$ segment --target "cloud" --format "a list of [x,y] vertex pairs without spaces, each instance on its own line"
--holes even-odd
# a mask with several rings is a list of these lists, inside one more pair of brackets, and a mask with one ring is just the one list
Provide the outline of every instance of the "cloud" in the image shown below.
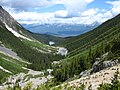
[[[68,18],[69,17],[75,17],[79,16],[80,12],[83,12],[81,11],[85,10],[86,6],[90,3],[94,1],[95,0],[57,0],[53,3],[59,4],[63,4],[65,6],[66,10],[64,11],[62,11],[62,12],[61,11],[57,12],[56,18],[58,16],[59,19],[60,17],[60,15],[62,19],[63,18],[63,14],[62,15],[60,14],[62,13],[66,14],[65,16],[64,14],[64,16]],[[58,12],[61,12],[61,13],[60,13]]]
[[94,8],[87,10],[82,13],[81,15],[84,16],[90,16],[88,15],[93,16],[99,12],[99,9],[97,8]]
[[[90,24],[97,21],[102,23],[103,22],[111,18],[119,13],[120,13],[120,0],[112,1],[107,1],[106,3],[110,5],[111,5],[110,10],[102,9],[102,10],[98,8],[86,8],[88,4],[89,4],[95,0],[35,0],[16,0],[0,0],[0,4],[3,4],[4,6],[11,6],[9,7],[4,7],[17,21],[23,24],[48,24],[59,23],[66,24],[64,23],[71,24]],[[60,10],[52,12],[44,12],[46,13],[35,12],[24,10],[31,7],[35,8],[39,7],[48,7],[54,5],[58,5],[56,4],[60,4],[64,5],[65,9]],[[19,12],[15,10],[20,9],[22,10]],[[7,2],[10,2],[9,5],[7,5]],[[19,2],[22,1],[24,2]],[[14,5],[15,4],[17,5]],[[13,8],[10,8],[11,7]]]
[[16,13],[10,12],[11,15],[17,20],[21,23],[26,24],[34,24],[38,23],[41,24],[48,23],[52,22],[54,18],[54,14],[52,13],[46,12],[48,13],[43,13],[31,12],[27,12],[23,11],[23,12]]
[[112,4],[111,13],[115,15],[120,13],[120,0],[115,0],[117,1],[107,1],[106,3],[110,4],[111,6]]
[[68,16],[68,12],[65,10],[58,10],[60,11],[56,11],[54,15],[56,18],[64,18]]
[[30,8],[36,8],[43,7],[47,7],[53,4],[51,1],[47,0],[0,0],[0,5],[13,8],[16,10],[22,10],[20,11],[27,10]]
[[[15,1],[11,0],[3,0],[3,2],[0,2],[5,6],[4,8],[8,11],[9,11],[11,15],[21,23],[25,23],[29,24],[36,23],[67,23],[65,22],[71,23],[75,22],[77,23],[76,19],[79,19],[75,17],[80,17],[80,13],[85,10],[88,4],[94,1],[95,0],[35,0],[37,1],[33,0],[13,0]],[[65,9],[63,10],[61,10],[53,12],[39,13],[41,12],[33,12],[27,11],[27,9],[32,8],[49,7],[49,6],[58,5],[56,4],[60,4],[64,5]],[[20,9],[20,12],[17,12],[17,10],[19,11]]]
[[[63,4],[65,8],[64,14],[65,13],[67,13],[67,16],[65,17],[72,17],[79,16],[79,12],[83,11],[89,3],[93,2],[95,0],[0,0],[1,1],[0,3],[1,5],[6,7],[10,7],[17,11],[26,11],[31,8],[35,8],[48,7],[58,4]],[[57,14],[56,17],[57,15],[60,19],[60,16],[61,15],[61,17],[63,17],[60,12],[62,11],[60,11],[55,13]],[[58,14],[60,14],[59,16]]]
[[[11,12],[10,14],[21,23],[24,24],[52,24],[56,23],[60,24],[58,23],[65,24],[90,24],[96,21],[100,21],[103,15],[102,14],[98,14],[98,11],[100,10],[96,9],[90,9],[86,11],[84,11],[84,12],[79,15],[81,16],[69,18],[64,18],[65,17],[67,16],[67,12],[64,12],[64,10],[58,11],[53,13],[49,12],[45,13],[29,12],[25,12],[25,11],[17,13]],[[56,19],[56,17],[57,13],[56,15],[57,12],[59,16],[60,14],[60,17],[62,16],[63,18],[58,18],[58,15]]]

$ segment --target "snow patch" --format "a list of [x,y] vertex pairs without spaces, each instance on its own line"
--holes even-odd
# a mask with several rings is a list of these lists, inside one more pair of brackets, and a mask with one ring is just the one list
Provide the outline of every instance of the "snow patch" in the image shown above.
[[48,69],[47,70],[49,73],[50,75],[53,70],[54,69]]
[[49,51],[47,52],[42,50],[35,47],[32,48],[42,53],[51,53]]
[[12,74],[13,73],[5,69],[1,66],[0,65],[0,69],[4,71],[5,72]]
[[37,75],[44,75],[44,72],[40,71],[34,71],[34,70],[23,67],[22,68],[30,71],[26,74]]
[[47,78],[48,79],[54,78],[54,76],[48,75]]
[[19,37],[27,40],[32,41],[32,40],[20,34],[11,28],[5,23],[4,23],[7,29],[17,37]]
[[55,65],[60,63],[60,61],[54,61],[53,60],[52,65]]
[[58,51],[58,54],[61,54],[62,56],[66,56],[68,52],[68,50],[66,48],[60,47]]
[[50,40],[49,45],[54,45],[56,43],[52,41],[51,42]]

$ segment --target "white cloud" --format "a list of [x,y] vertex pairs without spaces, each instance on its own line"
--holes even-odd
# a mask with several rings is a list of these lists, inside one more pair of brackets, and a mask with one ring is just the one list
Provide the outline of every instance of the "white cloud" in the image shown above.
[[[31,0],[24,0],[23,2],[26,2],[26,6],[21,3],[21,6],[20,3],[18,4],[19,6],[12,6],[14,8],[4,8],[8,11],[9,11],[12,16],[21,23],[26,24],[35,24],[37,23],[42,24],[46,23],[50,24],[55,23],[59,23],[76,24],[90,24],[97,21],[99,22],[103,22],[111,18],[119,13],[120,13],[120,0],[112,1],[114,2],[108,1],[106,2],[111,5],[111,9],[108,11],[105,9],[99,10],[101,9],[96,8],[92,8],[88,9],[86,8],[88,4],[94,1],[95,0],[35,0],[37,1]],[[39,13],[41,12],[34,12],[26,11],[16,12],[15,9],[20,8],[24,10],[24,7],[27,8],[31,7],[35,8],[40,7],[46,7],[50,6],[55,5],[57,4],[63,4],[65,8],[64,10],[61,10],[53,12]],[[4,3],[4,6],[6,2],[4,1],[11,1],[12,4],[14,2],[18,3],[17,1],[23,1],[21,0],[14,0],[16,1],[11,0],[0,0],[0,3]],[[35,1],[34,2],[34,3],[31,2]],[[23,8],[21,8],[22,6]]]
[[[60,10],[62,11],[57,11],[53,13],[48,12],[46,13],[29,12],[25,12],[25,11],[17,13],[15,13],[11,12],[10,14],[21,23],[26,24],[39,24],[37,23],[42,24],[46,24],[44,23],[50,24],[57,23],[61,23],[65,24],[63,23],[72,24],[90,24],[96,21],[101,22],[105,21],[110,18],[112,17],[112,15],[109,11],[104,13],[99,13],[99,9],[90,9],[86,11],[84,11],[84,12],[79,15],[81,16],[69,18],[65,18],[67,15],[67,10],[66,12],[63,10],[64,11]],[[62,17],[63,18],[58,18],[58,17]]]
[[17,10],[26,10],[30,8],[34,8],[47,7],[58,4],[63,4],[65,7],[69,12],[70,14],[72,9],[73,10],[74,10],[75,13],[82,9],[89,3],[93,2],[95,0],[0,0],[0,5],[9,7],[13,8]]
[[[78,17],[66,18],[58,18],[58,16],[57,17],[56,19],[56,13],[60,13],[61,14],[57,14],[63,17],[64,17],[68,14],[66,12],[62,11],[60,11],[52,13],[43,13],[29,12],[12,13],[10,13],[11,15],[21,23],[26,24],[39,24],[37,23],[42,24],[46,24],[44,23],[50,24],[57,23],[61,23],[65,24],[63,23],[72,24],[90,24],[96,21],[97,19],[98,21],[98,18],[97,13],[95,16],[95,11],[94,13],[91,9],[89,10],[88,11],[88,12],[92,11],[90,15],[87,14],[87,17],[86,15],[82,15]],[[87,12],[86,10],[85,14]],[[94,15],[91,15],[92,14]]]
[[[48,7],[58,4],[63,4],[65,8],[64,14],[65,13],[67,13],[67,16],[65,17],[72,17],[79,16],[79,12],[84,10],[88,4],[94,1],[95,0],[2,0],[2,2],[0,2],[0,4],[4,6],[14,8],[12,9],[23,11],[23,10],[26,11],[30,8],[37,8],[44,7]],[[57,11],[57,16],[59,16],[63,17],[60,12],[62,12],[60,11],[58,13]],[[59,14],[61,15],[58,15]]]
[[47,23],[49,23],[53,20],[54,16],[54,14],[52,13],[42,13],[32,12],[28,12],[22,11],[24,12],[14,13],[13,12],[11,13],[10,14],[21,23],[22,23],[26,24],[24,23],[28,24],[37,23],[41,24],[44,23],[42,24]]
[[[66,10],[64,13],[68,13],[67,14],[66,18],[67,17],[74,17],[79,16],[79,13],[84,10],[85,10],[86,6],[90,3],[94,1],[95,0],[53,0],[54,3],[59,4],[63,4],[65,6]],[[61,15],[58,15],[58,12],[57,15],[59,16]],[[66,12],[66,11],[67,11],[68,12]],[[63,12],[62,11],[62,13],[63,13]]]
[[54,4],[50,1],[46,0],[0,0],[0,5],[13,8],[17,10],[22,10],[20,11],[24,10],[28,10],[30,8],[34,8],[43,7],[47,7],[52,5]]
[[[28,23],[26,24],[39,23],[41,24],[46,23],[75,23],[73,22],[78,23],[76,19],[78,19],[80,17],[80,13],[85,10],[87,5],[95,0],[35,0],[37,1],[31,0],[13,0],[15,1],[11,0],[2,0],[4,1],[4,5],[9,4],[7,5],[11,6],[11,8],[5,7],[6,10],[10,12],[11,15],[21,23]],[[61,10],[53,12],[40,13],[36,12],[32,12],[26,11],[28,8],[33,7],[33,8],[46,7],[54,5],[56,5],[57,4],[63,4],[65,8],[65,10]],[[20,10],[19,9],[23,11],[17,12],[14,10]]]
[[116,1],[111,2],[113,1],[107,1],[107,3],[112,5],[111,13],[113,13],[115,15],[120,13],[120,0],[116,0]]
[[82,13],[82,16],[89,16],[89,15],[93,16],[98,13],[99,9],[96,8],[94,9],[95,8],[87,10]]
[[58,10],[60,11],[56,11],[54,15],[56,18],[64,18],[68,16],[68,12],[65,10]]

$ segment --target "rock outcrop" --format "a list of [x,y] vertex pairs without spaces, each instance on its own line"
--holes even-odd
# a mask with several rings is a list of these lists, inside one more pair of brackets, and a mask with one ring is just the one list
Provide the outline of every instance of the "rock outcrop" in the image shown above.
[[[16,33],[17,33],[31,39],[35,39],[32,37],[31,38],[30,32],[26,31],[25,28],[20,25],[6,10],[4,10],[4,7],[3,9],[1,5],[0,7],[0,27],[5,26],[6,26],[6,25]],[[7,29],[8,29],[8,28],[7,27]]]
[[93,68],[92,73],[99,72],[99,71],[104,69],[110,67],[114,66],[118,64],[118,60],[114,60],[110,61],[103,61],[105,62],[96,61],[93,65],[92,70]]
[[11,28],[17,31],[17,29],[16,25],[19,25],[20,27],[20,25],[9,13],[0,6],[0,22],[1,20],[4,24],[5,23]]
[[118,64],[118,60],[113,60],[111,61],[106,61],[100,62],[102,61],[97,61],[93,64],[92,69],[88,70],[86,70],[80,73],[79,77],[84,77],[89,75],[93,73],[99,72],[101,70],[105,69],[109,67],[112,67]]

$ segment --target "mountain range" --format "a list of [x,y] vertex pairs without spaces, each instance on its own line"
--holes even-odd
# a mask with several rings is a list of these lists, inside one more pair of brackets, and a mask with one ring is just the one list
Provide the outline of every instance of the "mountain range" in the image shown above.
[[[120,63],[119,65],[120,59],[120,14],[113,18],[103,23],[97,27],[92,30],[89,29],[89,31],[80,35],[68,37],[59,37],[43,34],[34,33],[27,30],[20,24],[6,11],[0,6],[0,89],[3,90],[7,89],[8,90],[75,90],[84,90],[84,89],[88,90],[91,88],[94,90],[98,89],[99,90],[118,90],[120,83],[118,78],[119,70],[116,68],[120,68]],[[49,42],[56,42],[52,45],[49,45],[48,46]],[[48,27],[53,27],[58,28],[57,26],[53,25]],[[108,88],[110,89],[101,89],[102,87]],[[100,84],[99,81],[100,78],[102,82]],[[79,25],[76,25],[74,28],[77,26],[78,29]],[[60,26],[59,28],[62,28],[64,26]],[[64,28],[66,28],[66,24],[65,26]],[[112,76],[113,78],[111,82]],[[112,74],[115,73],[115,77],[114,74]],[[109,75],[109,77],[106,76]],[[113,86],[116,85],[116,87]]]
[[24,27],[32,32],[37,33],[46,34],[59,37],[63,37],[76,36],[82,34],[91,30],[95,28],[101,24],[99,22],[95,22],[89,25],[83,24],[42,24],[44,25],[40,24],[32,24],[28,25],[30,24],[26,25],[28,24],[23,24]]

